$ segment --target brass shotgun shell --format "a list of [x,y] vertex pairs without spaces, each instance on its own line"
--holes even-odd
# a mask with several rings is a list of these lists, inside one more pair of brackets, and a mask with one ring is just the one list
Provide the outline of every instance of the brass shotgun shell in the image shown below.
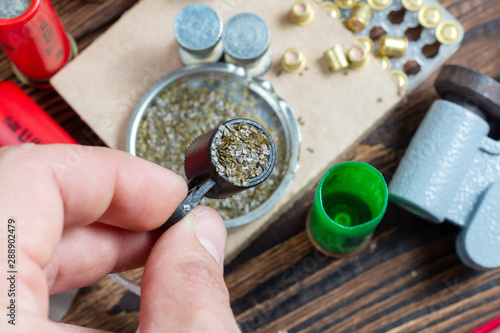
[[349,63],[347,59],[347,57],[344,51],[343,46],[342,44],[337,44],[332,48],[324,52],[324,55],[327,59],[331,69],[335,72],[349,67]]
[[290,18],[292,22],[298,25],[307,25],[313,20],[314,16],[314,11],[311,5],[308,1],[304,0],[298,0],[293,3],[290,13]]
[[437,26],[435,34],[436,34],[436,39],[442,44],[449,44],[454,42],[458,39],[459,35],[459,30],[457,26],[453,23],[451,22],[444,22],[442,23]]
[[415,11],[420,9],[424,3],[425,0],[402,0],[402,4],[405,9],[409,11]]
[[407,88],[408,84],[408,76],[403,71],[399,70],[391,70],[390,73],[392,76],[396,81],[400,88],[405,89]]
[[378,10],[382,10],[386,8],[392,4],[392,0],[367,0],[367,2],[373,9]]
[[432,28],[437,26],[441,20],[442,15],[440,10],[436,7],[432,6],[428,6],[421,9],[418,14],[418,18],[419,22],[423,27],[428,28]]
[[360,45],[364,47],[367,51],[367,52],[372,53],[374,49],[374,44],[371,38],[364,36],[356,36],[356,39]]
[[303,53],[299,49],[295,48],[291,48],[286,50],[281,60],[282,68],[287,72],[292,73],[296,73],[302,71],[305,67],[306,63],[306,59]]
[[346,22],[347,27],[352,31],[355,32],[363,30],[372,18],[373,16],[373,10],[370,6],[365,3],[358,3],[353,7],[350,18]]
[[340,16],[340,10],[338,6],[335,3],[331,2],[323,1],[322,4],[325,9],[329,11],[330,15],[334,18],[339,18]]
[[344,9],[349,9],[353,7],[359,0],[334,0],[336,4],[337,4],[339,8]]
[[388,56],[392,56],[400,58],[404,55],[408,46],[408,40],[406,36],[399,38],[394,37],[390,37],[385,35],[380,38],[379,43],[379,52],[383,55]]
[[389,58],[388,57],[381,54],[376,54],[375,57],[375,59],[377,59],[381,65],[385,70],[389,70],[391,66],[391,63]]
[[349,49],[347,53],[347,57],[350,63],[350,67],[353,69],[358,70],[364,68],[369,62],[369,54],[368,52],[363,46],[359,45],[355,45]]

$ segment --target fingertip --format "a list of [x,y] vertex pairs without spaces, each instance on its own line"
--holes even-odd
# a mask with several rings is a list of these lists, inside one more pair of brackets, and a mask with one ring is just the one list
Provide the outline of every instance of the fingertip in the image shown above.
[[[193,243],[190,250],[195,250],[200,255],[210,254],[210,255],[222,271],[223,267],[223,260],[227,242],[227,230],[225,226],[224,221],[218,212],[212,208],[205,206],[197,205],[190,213],[160,236],[154,247],[159,247],[158,252],[178,251],[187,246],[187,244]],[[194,249],[203,249],[206,251],[198,251]],[[201,244],[203,248],[199,247]]]
[[223,220],[219,213],[210,207],[202,206],[197,206],[192,212],[195,219],[194,225],[196,238],[212,256],[215,260],[221,269],[223,269],[223,261],[227,240],[227,231]]
[[140,159],[149,165],[150,169],[150,178],[154,179],[162,187],[167,189],[169,193],[174,194],[171,199],[171,204],[173,207],[168,213],[172,213],[175,209],[186,197],[188,193],[188,188],[187,184],[185,180],[182,176],[175,172],[171,170],[149,161]]
[[[108,210],[99,220],[103,222],[112,224],[127,229],[139,231],[147,231],[155,229],[161,226],[168,218],[180,203],[186,198],[188,190],[187,185],[182,176],[168,169],[154,163],[132,155],[128,154],[127,163],[121,164],[117,178],[115,192],[121,193],[120,198],[115,197]],[[114,222],[109,222],[110,219],[114,221],[119,220],[120,224],[118,225]],[[133,205],[134,209],[129,209]]]
[[145,163],[147,163],[153,172],[154,176],[158,177],[158,181],[166,184],[167,185],[180,191],[179,197],[185,197],[188,191],[187,184],[184,178],[179,174],[167,168],[161,166],[153,162],[143,159],[139,157],[133,157],[141,159]]
[[227,234],[223,219],[216,211],[211,208],[203,206],[196,206],[186,217],[166,231],[157,241],[146,264],[142,282],[141,319],[141,331],[147,332],[154,331],[154,327],[162,327],[166,330],[187,331],[207,331],[207,327],[211,327],[211,331],[237,331],[237,326],[230,307],[228,290],[224,282],[222,271],[224,254]]

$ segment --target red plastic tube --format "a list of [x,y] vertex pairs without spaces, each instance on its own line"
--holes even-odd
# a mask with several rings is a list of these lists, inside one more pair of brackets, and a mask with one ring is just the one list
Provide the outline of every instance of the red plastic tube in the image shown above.
[[9,19],[0,19],[0,45],[20,73],[33,82],[45,82],[65,65],[70,58],[71,54],[71,44],[50,0],[33,0],[29,8],[21,15],[17,17]]
[[15,84],[10,81],[5,81],[0,83],[0,146],[13,145],[29,142],[45,144],[50,143],[78,143],[66,132],[49,116],[25,93]]
[[493,331],[498,332],[495,330],[500,328],[500,317],[498,317],[486,323],[470,332],[469,333],[492,333],[495,332]]

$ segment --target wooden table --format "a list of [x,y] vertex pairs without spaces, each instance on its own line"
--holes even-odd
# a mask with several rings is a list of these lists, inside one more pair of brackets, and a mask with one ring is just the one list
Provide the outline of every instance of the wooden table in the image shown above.
[[[359,255],[348,259],[333,260],[324,256],[313,248],[304,231],[306,213],[313,200],[314,186],[302,196],[288,213],[284,214],[225,269],[226,281],[230,292],[233,311],[244,332],[276,332],[280,330],[316,332],[466,332],[500,314],[500,269],[481,273],[473,271],[462,265],[455,252],[454,244],[458,229],[448,224],[434,225],[390,204],[384,219],[376,231],[369,247]],[[344,159],[368,162],[380,170],[386,179],[390,180],[413,134],[430,105],[437,97],[433,87],[434,74],[408,97],[408,102],[399,108]],[[442,4],[463,24],[466,33],[461,49],[447,62],[468,67],[500,80],[500,0],[441,0]],[[94,285],[82,288],[64,321],[70,323],[119,332],[134,332],[138,325],[139,298],[107,278]],[[136,0],[109,0],[103,3],[89,3],[79,0],[53,0],[54,4],[66,28],[77,40],[79,48],[83,49],[108,28],[123,12],[134,4]],[[23,87],[38,103],[80,143],[98,145],[102,143],[55,91]],[[3,53],[0,57],[0,74],[2,80],[8,79],[15,80],[6,57]],[[129,279],[140,281],[140,269],[125,274]]]

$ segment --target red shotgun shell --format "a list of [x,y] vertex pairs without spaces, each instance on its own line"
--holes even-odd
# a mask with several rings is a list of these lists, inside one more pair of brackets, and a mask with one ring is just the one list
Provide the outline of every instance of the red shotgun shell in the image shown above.
[[0,83],[0,146],[13,145],[29,142],[45,144],[52,143],[69,143],[73,144],[78,143],[66,132],[49,116],[23,91],[14,83],[10,81],[5,81]]
[[33,0],[28,9],[22,14],[16,17],[8,19],[4,19],[0,18],[0,45],[11,60],[16,74],[26,81],[33,83],[45,83],[57,72],[64,66],[73,55],[72,48],[72,44],[61,23],[50,0]]

